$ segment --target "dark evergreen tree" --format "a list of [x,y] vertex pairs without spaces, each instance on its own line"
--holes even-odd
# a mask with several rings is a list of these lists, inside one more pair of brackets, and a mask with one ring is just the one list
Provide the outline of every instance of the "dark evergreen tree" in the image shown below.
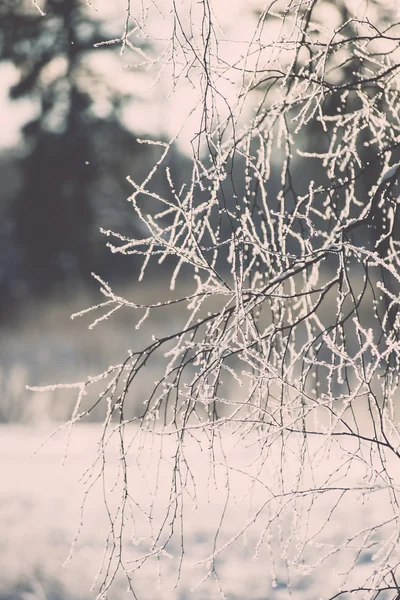
[[[122,126],[119,117],[120,108],[126,97],[100,80],[89,64],[92,54],[116,51],[107,46],[93,47],[97,43],[109,38],[109,34],[101,20],[94,20],[86,4],[76,0],[49,0],[42,4],[45,17],[30,3],[18,0],[3,3],[0,9],[0,60],[12,62],[19,69],[20,79],[10,92],[11,99],[29,97],[39,106],[36,116],[23,127],[24,144],[21,161],[22,182],[9,205],[8,215],[12,232],[9,242],[15,246],[12,269],[3,268],[2,297],[12,296],[16,290],[39,294],[47,293],[57,285],[70,289],[75,283],[90,280],[90,272],[99,263],[95,255],[100,247],[99,238],[93,194],[96,183],[110,163],[104,160],[104,146],[116,157],[116,152],[123,154],[129,145],[130,161],[137,148],[133,135]],[[118,192],[122,199],[130,193],[124,178],[118,172],[113,178],[120,181]],[[95,103],[101,103],[107,107],[100,116]],[[116,149],[113,140],[114,132],[120,145],[122,135],[124,143]],[[118,195],[114,191],[114,200],[118,203]]]

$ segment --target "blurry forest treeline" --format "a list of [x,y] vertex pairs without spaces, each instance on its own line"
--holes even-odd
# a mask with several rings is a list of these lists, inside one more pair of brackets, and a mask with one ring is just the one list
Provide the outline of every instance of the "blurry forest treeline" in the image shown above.
[[[97,272],[114,282],[134,278],[138,265],[132,260],[114,260],[98,227],[115,230],[124,235],[141,236],[140,225],[132,217],[131,208],[126,200],[133,191],[126,178],[127,174],[137,181],[143,180],[160,155],[160,148],[138,143],[134,133],[124,124],[121,114],[124,106],[135,101],[135,97],[115,85],[122,64],[115,64],[116,76],[105,78],[96,68],[94,56],[101,61],[103,55],[118,55],[119,47],[105,45],[93,46],[110,38],[113,33],[112,23],[94,19],[95,12],[79,0],[48,0],[43,7],[46,17],[42,16],[34,6],[24,0],[13,0],[0,5],[0,61],[13,64],[18,70],[19,78],[9,91],[11,101],[29,97],[35,113],[24,125],[22,131],[23,142],[16,147],[4,149],[0,156],[1,200],[0,245],[0,320],[4,321],[12,307],[21,310],[35,298],[46,299],[54,290],[63,296],[70,296],[93,281],[91,271]],[[169,167],[176,177],[182,172],[185,158],[176,151],[169,159]],[[166,184],[159,175],[154,180],[155,189]],[[135,87],[134,73],[130,73],[133,91]]]
[[[135,238],[149,234],[137,220],[127,200],[133,190],[126,177],[142,182],[161,154],[159,147],[138,144],[135,134],[126,125],[122,117],[124,107],[135,102],[135,70],[124,69],[124,76],[132,77],[130,94],[116,86],[117,74],[104,76],[95,66],[106,54],[114,56],[116,73],[122,73],[118,46],[101,43],[121,33],[123,22],[114,23],[96,18],[96,13],[82,0],[47,0],[42,7],[47,16],[42,16],[34,4],[23,0],[5,0],[0,7],[0,64],[10,63],[18,69],[19,77],[9,92],[11,102],[29,97],[35,112],[22,128],[22,143],[16,147],[4,149],[0,156],[1,197],[0,214],[0,322],[6,319],[11,308],[23,309],[33,298],[46,298],[56,290],[65,298],[93,282],[92,271],[115,283],[136,280],[140,265],[135,257],[116,260],[106,245],[106,238],[99,231],[100,226]],[[359,153],[370,166],[357,183],[360,197],[365,196],[378,179],[382,164],[370,139],[373,133],[361,127],[357,142]],[[311,119],[305,130],[303,150],[318,153],[325,151],[333,132],[322,131],[319,119]],[[190,180],[191,162],[173,146],[164,165],[170,168],[175,188]],[[301,161],[296,157],[290,180],[283,192],[286,198],[293,197],[293,207],[297,197],[308,189],[310,177],[301,170]],[[348,94],[346,107],[340,94],[327,93],[322,109],[325,114],[334,114],[339,110],[356,113],[360,108],[356,95]],[[221,190],[228,202],[232,202],[232,188],[238,197],[246,192],[243,180],[245,167],[241,157],[235,157],[235,177],[225,182]],[[276,177],[272,176],[269,203],[277,203],[281,164],[276,164]],[[153,180],[154,192],[167,190],[168,184],[164,170],[158,170]],[[316,185],[325,183],[326,174],[316,158],[312,174]],[[337,6],[342,22],[351,22],[346,2]],[[357,57],[343,65],[340,80],[346,81]],[[255,94],[267,97],[268,89],[258,84]],[[256,227],[263,217],[255,210],[254,217]],[[334,202],[340,208],[341,199],[340,189]],[[354,34],[349,23],[349,35]]]

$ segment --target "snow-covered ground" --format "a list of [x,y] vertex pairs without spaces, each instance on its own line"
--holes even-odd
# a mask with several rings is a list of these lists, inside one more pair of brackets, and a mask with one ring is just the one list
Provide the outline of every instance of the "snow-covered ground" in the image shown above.
[[[262,451],[254,433],[243,439],[231,429],[222,429],[214,440],[212,453],[209,439],[197,430],[178,447],[175,435],[144,434],[132,427],[125,432],[129,444],[126,474],[121,468],[118,434],[112,436],[106,447],[105,480],[96,479],[101,469],[96,460],[101,425],[77,425],[72,432],[67,453],[67,430],[61,431],[32,456],[52,429],[8,425],[0,428],[0,599],[27,600],[96,598],[90,589],[100,565],[106,537],[110,530],[109,514],[115,516],[115,536],[119,522],[118,511],[124,480],[128,480],[129,497],[127,501],[123,558],[127,569],[133,569],[141,563],[139,558],[149,552],[163,523],[164,529],[156,545],[160,546],[172,534],[163,555],[149,558],[133,576],[134,589],[141,600],[155,600],[166,596],[174,600],[220,598],[219,584],[229,600],[308,599],[329,598],[345,587],[363,585],[392,543],[397,546],[397,520],[384,525],[397,512],[385,482],[371,469],[366,448],[357,452],[358,460],[350,460],[357,445],[312,440],[304,447],[301,439],[287,438],[284,453],[279,439],[267,440]],[[70,561],[64,566],[81,521],[80,503],[93,481],[83,515],[83,526]],[[118,575],[108,597],[116,600],[127,597],[126,580]],[[170,493],[175,464],[179,466],[174,495]],[[386,468],[396,477],[396,462],[389,461]],[[368,538],[365,528],[381,525]],[[208,560],[215,549],[217,553],[214,563]],[[396,551],[387,561],[392,567]],[[388,540],[388,546],[378,546],[383,539]],[[354,598],[369,598],[365,592]],[[353,572],[345,584],[347,571]],[[378,598],[393,598],[393,593]],[[172,533],[170,524],[176,516]]]
[[[398,459],[355,439],[314,436],[305,441],[301,433],[285,437],[284,450],[279,435],[253,431],[244,436],[246,424],[238,424],[236,434],[231,426],[216,429],[213,444],[200,428],[191,430],[180,445],[175,434],[145,433],[132,426],[126,430],[127,466],[125,475],[116,432],[105,446],[105,480],[98,479],[102,457],[90,468],[97,455],[101,429],[100,424],[79,424],[73,429],[67,453],[67,429],[62,430],[31,457],[57,426],[45,421],[70,417],[73,399],[67,390],[37,394],[25,391],[24,386],[81,380],[89,373],[93,375],[122,359],[133,343],[140,346],[144,340],[133,330],[130,313],[116,313],[115,319],[87,332],[88,319],[70,321],[69,315],[86,304],[80,297],[74,306],[51,305],[32,314],[28,324],[2,333],[0,394],[4,415],[24,419],[29,425],[4,425],[0,427],[0,600],[84,600],[97,597],[90,590],[100,566],[110,525],[109,513],[118,527],[124,479],[128,480],[123,560],[128,571],[140,567],[132,576],[138,600],[157,600],[166,596],[172,600],[204,600],[221,598],[216,575],[228,600],[307,600],[328,599],[341,590],[363,585],[384,564],[387,584],[394,585],[390,571],[398,559],[399,518],[397,509],[399,476]],[[374,434],[363,397],[356,415],[363,435]],[[126,578],[118,575],[108,596],[112,600],[128,598]],[[148,323],[149,333],[168,327],[179,328],[181,314],[170,313],[168,320]],[[94,485],[86,499],[81,531],[70,560],[64,565],[81,523],[81,502],[92,481]],[[140,557],[166,543],[165,552],[149,558],[142,566]],[[364,592],[341,596],[340,600],[373,598]],[[393,600],[395,593],[379,594],[379,600]],[[145,396],[139,388],[132,398],[140,402]],[[386,460],[385,468],[391,479],[383,472],[379,458]],[[103,418],[104,406],[97,416]]]

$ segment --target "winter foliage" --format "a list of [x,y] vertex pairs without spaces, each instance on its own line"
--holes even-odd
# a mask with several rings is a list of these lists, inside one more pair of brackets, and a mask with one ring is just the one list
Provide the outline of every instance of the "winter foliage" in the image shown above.
[[[141,265],[139,283],[159,277],[159,297],[146,304],[121,297],[96,273],[104,301],[72,316],[92,315],[91,329],[121,310],[132,313],[132,345],[124,360],[75,385],[78,398],[68,426],[72,427],[100,404],[104,405],[104,422],[97,455],[88,471],[85,501],[97,480],[102,479],[109,526],[97,586],[98,598],[106,597],[119,571],[124,573],[132,596],[138,598],[135,581],[146,562],[177,560],[173,588],[187,570],[185,527],[191,511],[204,501],[212,505],[213,489],[224,490],[224,505],[210,530],[211,548],[199,559],[222,598],[228,584],[219,571],[219,559],[249,535],[254,560],[267,550],[278,557],[287,594],[295,578],[312,576],[339,556],[340,581],[323,598],[399,598],[399,483],[397,473],[400,443],[397,403],[399,380],[399,251],[397,213],[399,165],[399,14],[395,2],[306,0],[224,5],[213,0],[126,3],[125,24],[120,38],[101,42],[117,46],[129,67],[147,75],[158,93],[191,102],[181,108],[182,121],[170,141],[140,140],[156,146],[160,155],[144,181],[130,179],[132,218],[139,220],[141,235],[135,239],[104,229],[109,249],[116,254],[135,256]],[[182,186],[174,181],[167,161],[174,147],[187,139],[190,134],[191,170]],[[238,519],[236,531],[227,538],[224,527],[237,501],[237,478],[242,479],[248,514]],[[139,481],[132,468],[150,448],[158,460]],[[360,524],[355,516],[368,501],[386,508]],[[108,477],[108,452],[116,442],[118,470],[112,483]],[[157,379],[143,398],[136,392],[147,372]],[[132,563],[125,559],[125,547],[132,543],[142,550]],[[165,179],[164,194],[155,190],[152,182],[157,173]],[[137,485],[146,490],[147,502],[137,497]],[[92,394],[91,408],[82,409],[83,399]],[[131,403],[138,405],[135,416],[126,416]],[[136,343],[139,328],[148,341]],[[246,463],[236,457],[252,450]],[[223,23],[223,11],[232,11]],[[178,306],[178,318],[169,317]],[[278,579],[271,569],[272,584]]]

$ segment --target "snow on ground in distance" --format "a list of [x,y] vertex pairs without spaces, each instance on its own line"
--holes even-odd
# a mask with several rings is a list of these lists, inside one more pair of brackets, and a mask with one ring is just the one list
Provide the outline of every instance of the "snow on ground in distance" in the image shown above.
[[[375,482],[367,460],[368,453],[359,452],[359,461],[348,461],[356,447],[333,441],[324,446],[320,437],[303,447],[299,439],[287,440],[283,463],[279,438],[261,452],[254,434],[243,440],[229,428],[214,439],[213,447],[198,429],[181,446],[179,474],[183,479],[183,536],[179,511],[173,535],[161,559],[150,558],[133,577],[139,599],[161,599],[172,589],[168,597],[174,600],[220,598],[220,593],[213,573],[197,588],[210,570],[208,559],[214,547],[220,550],[214,564],[222,588],[228,600],[288,599],[290,591],[298,600],[328,598],[339,590],[356,556],[356,565],[347,584],[361,585],[373,571],[373,562],[380,538],[390,537],[390,530],[383,527],[366,541],[365,534],[354,537],[348,550],[343,547],[346,540],[368,527],[386,522],[393,512],[386,486]],[[105,490],[110,513],[118,509],[121,480],[118,476],[119,454],[117,436],[113,437],[107,446],[104,489],[100,479],[93,487],[87,501],[83,518],[84,526],[70,561],[63,567],[80,522],[80,505],[85,489],[86,471],[96,455],[100,429],[98,425],[79,425],[73,430],[66,460],[63,466],[67,435],[65,431],[50,440],[33,457],[28,457],[47,438],[48,430],[14,426],[2,426],[0,440],[0,472],[4,483],[0,492],[0,520],[2,535],[0,550],[1,577],[0,594],[16,589],[21,581],[29,582],[32,590],[50,580],[65,591],[63,598],[94,598],[95,594],[89,591],[99,567],[109,526],[104,505]],[[125,525],[126,537],[124,551],[127,567],[135,568],[139,557],[151,549],[150,537],[156,537],[169,503],[173,466],[176,459],[176,437],[140,433],[132,427],[126,434],[132,443],[128,455],[128,473],[132,512]],[[116,599],[127,597],[125,583],[118,578],[109,597]],[[318,493],[310,492],[325,483],[335,490]],[[303,554],[297,567],[291,564],[301,549]],[[298,493],[294,502],[290,493],[296,489]],[[182,542],[184,546],[183,562],[180,567]],[[299,479],[299,465],[306,465]],[[172,516],[171,511],[165,525],[167,530]]]

